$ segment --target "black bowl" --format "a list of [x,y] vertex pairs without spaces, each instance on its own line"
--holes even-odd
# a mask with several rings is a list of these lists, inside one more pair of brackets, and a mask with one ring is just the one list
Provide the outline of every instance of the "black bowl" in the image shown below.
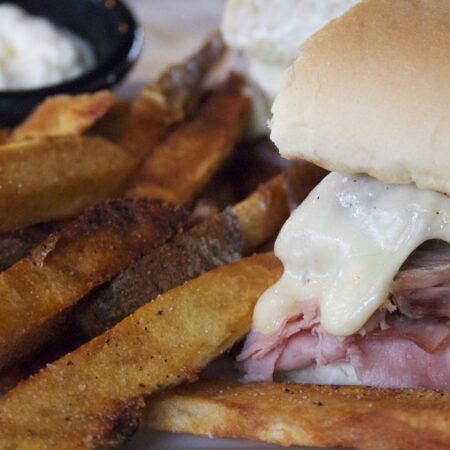
[[0,3],[14,3],[21,6],[29,13],[46,17],[58,25],[67,28],[85,39],[91,44],[98,62],[94,68],[78,77],[59,84],[30,90],[0,91],[0,125],[12,125],[16,124],[25,118],[35,106],[48,96],[59,94],[76,94],[112,88],[122,80],[137,60],[143,43],[143,31],[137,24],[130,10],[120,0],[0,0]]

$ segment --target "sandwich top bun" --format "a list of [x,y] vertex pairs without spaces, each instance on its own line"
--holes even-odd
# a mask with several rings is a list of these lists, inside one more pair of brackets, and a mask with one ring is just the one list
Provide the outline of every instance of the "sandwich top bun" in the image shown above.
[[309,37],[329,21],[341,14],[359,0],[229,0],[225,12],[223,26],[223,32],[225,39],[230,47],[242,50],[249,56],[250,74],[254,80],[264,91],[273,100],[280,87],[284,71],[294,60],[298,56],[300,45]]
[[450,1],[444,0],[363,0],[343,16],[331,23],[311,38],[302,48],[301,55],[285,76],[282,89],[273,106],[272,138],[283,156],[290,158],[304,158],[330,170],[345,173],[366,173],[384,182],[403,184],[414,182],[419,187],[450,194]]

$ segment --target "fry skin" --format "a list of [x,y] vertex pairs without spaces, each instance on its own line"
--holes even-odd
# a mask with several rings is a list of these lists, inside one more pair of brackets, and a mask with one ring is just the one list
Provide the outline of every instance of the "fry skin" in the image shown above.
[[289,216],[291,210],[299,205],[326,174],[326,170],[307,162],[302,162],[293,166],[287,171],[259,186],[257,190],[245,200],[235,205],[232,209],[238,220],[240,229],[246,244],[252,249],[257,248],[279,232],[282,226]]
[[57,231],[57,226],[54,224],[41,224],[8,233],[0,235],[0,272],[1,272],[7,269],[24,257],[28,255],[33,248],[47,239],[50,234]]
[[193,381],[198,371],[244,336],[250,327],[253,308],[260,294],[281,275],[281,265],[272,254],[257,255],[234,264],[221,267],[164,294],[154,301],[142,307],[111,330],[57,361],[32,378],[20,384],[0,401],[0,448],[92,449],[119,443],[128,432],[144,403],[143,397],[168,386],[178,384],[185,380]]
[[148,251],[164,242],[175,234],[186,219],[186,215],[182,210],[173,208],[160,202],[123,200],[104,203],[90,208],[75,221],[63,228],[61,232],[50,236],[44,243],[34,249],[31,254],[0,274],[0,368],[1,372],[38,348],[46,341],[48,332],[58,321],[60,315],[98,285],[110,279]]
[[147,157],[152,153],[154,147],[172,126],[183,121],[196,103],[200,94],[202,83],[207,74],[220,59],[224,53],[225,49],[220,33],[216,33],[195,53],[183,63],[171,66],[153,83],[143,89],[136,100],[132,101],[128,124],[120,141],[121,145],[132,154],[140,158]]
[[98,201],[115,196],[120,193],[136,167],[137,161],[117,146],[101,138],[73,137],[59,137],[25,141],[0,147],[0,209],[2,213],[0,217],[0,233],[27,227],[33,224],[74,217],[86,207]]
[[101,91],[91,94],[83,94],[74,96],[66,95],[61,95],[50,97],[43,101],[30,115],[23,123],[14,129],[8,139],[9,143],[16,142],[28,139],[47,137],[81,135],[90,128],[112,108],[116,101],[114,94],[108,91]]
[[149,400],[141,423],[154,429],[175,432],[229,438],[259,440],[284,446],[347,447],[365,450],[447,450],[450,440],[450,392],[440,392],[421,390],[388,390],[360,387],[317,386],[277,383],[244,384],[224,381],[201,381],[195,384],[166,392]]
[[105,331],[142,305],[160,294],[221,265],[233,262],[252,253],[261,245],[276,235],[289,215],[290,207],[289,203],[295,201],[300,202],[321,178],[324,171],[309,163],[305,163],[286,172],[263,184],[251,195],[236,205],[208,218],[192,228],[184,231],[162,246],[150,252],[119,275],[114,280],[98,289],[76,307],[74,314],[75,327],[87,337],[94,337]]
[[127,192],[127,196],[134,197],[156,198],[178,204],[189,203],[203,188],[230,155],[245,123],[250,106],[250,100],[241,92],[242,80],[235,75],[230,80],[224,90],[213,94],[200,109],[194,118],[182,124],[162,141],[153,151],[152,155],[144,161],[133,180]]

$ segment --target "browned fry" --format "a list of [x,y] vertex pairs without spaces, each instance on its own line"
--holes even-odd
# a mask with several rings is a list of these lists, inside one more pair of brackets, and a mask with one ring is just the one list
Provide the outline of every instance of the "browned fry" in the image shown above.
[[6,270],[19,260],[28,255],[32,248],[38,244],[46,240],[51,233],[57,231],[57,226],[53,224],[41,224],[1,235],[0,236],[0,271]]
[[281,275],[281,266],[272,254],[254,256],[231,265],[221,267],[166,293],[138,310],[111,330],[62,358],[8,393],[0,403],[0,449],[19,448],[92,449],[117,443],[130,431],[129,426],[144,405],[143,396],[186,380],[193,381],[200,369],[242,337],[250,328],[253,307],[261,293]]
[[15,128],[9,137],[7,142],[15,142],[27,139],[57,136],[80,135],[91,127],[111,109],[115,102],[115,97],[110,91],[101,91],[91,94],[83,94],[74,96],[64,95],[53,96],[48,98],[41,103],[22,124]]
[[217,171],[225,160],[229,157],[239,136],[246,119],[249,108],[249,99],[241,92],[242,84],[242,79],[233,76],[224,91],[217,92],[210,97],[193,119],[186,122],[180,126],[155,148],[151,156],[145,161],[135,177],[127,193],[130,197],[138,197],[155,198],[179,204],[189,203],[202,189]]
[[223,381],[201,381],[195,384],[169,391],[149,401],[142,422],[153,429],[192,434],[241,439],[260,440],[286,446],[292,445],[322,447],[347,447],[365,450],[447,450],[450,440],[450,393],[420,390],[388,390],[359,387],[318,386],[277,383],[245,384]]
[[29,226],[33,224],[73,217],[81,212],[85,207],[103,199],[118,195],[135,168],[137,161],[118,147],[104,139],[72,136],[25,141],[2,146],[0,150],[0,166],[1,170],[0,183],[0,233]]
[[90,208],[78,219],[66,227],[58,234],[51,235],[44,243],[34,249],[31,254],[0,274],[0,339],[0,372],[38,348],[45,339],[46,330],[55,322],[61,313],[74,304],[96,286],[110,279],[146,252],[161,244],[175,233],[186,218],[184,213],[160,202],[123,200],[107,202]]
[[326,172],[317,166],[306,162],[300,162],[289,170],[270,181],[261,185],[249,198],[233,207],[233,211],[238,219],[239,227],[245,242],[251,248],[256,248],[263,244],[277,233],[289,216],[290,210],[302,202],[313,188],[320,182]]
[[138,97],[132,104],[129,123],[121,141],[122,146],[138,157],[144,157],[149,155],[155,145],[164,135],[171,126],[184,120],[189,111],[198,99],[204,78],[224,53],[225,47],[220,34],[216,33],[198,52],[181,64],[172,66],[160,76],[158,80],[143,89]]
[[0,127],[0,145],[4,145],[7,141],[10,133],[10,131],[8,128]]
[[131,107],[132,101],[122,100],[115,103],[105,116],[94,125],[89,131],[89,135],[103,137],[112,142],[119,144],[126,129],[128,127]]
[[119,275],[109,284],[103,286],[79,304],[74,313],[75,328],[88,337],[93,337],[107,330],[141,306],[160,294],[221,265],[233,262],[251,253],[277,233],[289,214],[289,200],[295,198],[299,203],[320,179],[325,171],[311,164],[304,163],[262,185],[250,196],[232,208],[227,208],[224,212],[214,215],[190,229],[181,233],[162,246],[150,252]]

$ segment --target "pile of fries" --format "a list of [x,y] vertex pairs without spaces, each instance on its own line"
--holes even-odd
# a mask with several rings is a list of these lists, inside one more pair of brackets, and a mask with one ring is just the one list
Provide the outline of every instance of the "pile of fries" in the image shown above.
[[[0,402],[0,449],[30,448],[89,449],[119,445],[134,432],[139,422],[156,429],[190,433],[265,440],[286,445],[300,442],[316,445],[354,445],[361,437],[365,424],[342,419],[333,405],[318,413],[313,408],[295,427],[277,408],[277,402],[285,402],[286,392],[275,385],[247,385],[199,380],[194,386],[165,391],[168,387],[196,381],[203,368],[242,339],[250,329],[253,308],[260,294],[281,276],[281,265],[271,252],[274,239],[292,208],[300,203],[325,174],[323,170],[305,162],[282,166],[269,144],[241,142],[251,105],[244,93],[244,80],[232,73],[227,82],[208,92],[203,89],[204,81],[223,56],[225,47],[217,34],[185,63],[172,67],[130,102],[118,101],[111,92],[48,98],[16,129],[1,131],[0,172],[0,233],[0,386],[4,395]],[[402,409],[408,391],[381,410],[403,433],[392,432],[386,441],[394,445],[418,416],[431,427],[425,398],[409,416]],[[292,388],[300,400],[289,405],[294,418],[304,417],[310,402],[349,402],[343,392],[309,386]],[[328,439],[331,416],[339,424],[341,441]],[[376,396],[356,403],[368,418]],[[450,436],[444,431],[433,444],[435,449]],[[269,426],[271,416],[280,424],[277,431]],[[446,409],[447,395],[439,403]],[[430,448],[419,441],[417,448]]]

